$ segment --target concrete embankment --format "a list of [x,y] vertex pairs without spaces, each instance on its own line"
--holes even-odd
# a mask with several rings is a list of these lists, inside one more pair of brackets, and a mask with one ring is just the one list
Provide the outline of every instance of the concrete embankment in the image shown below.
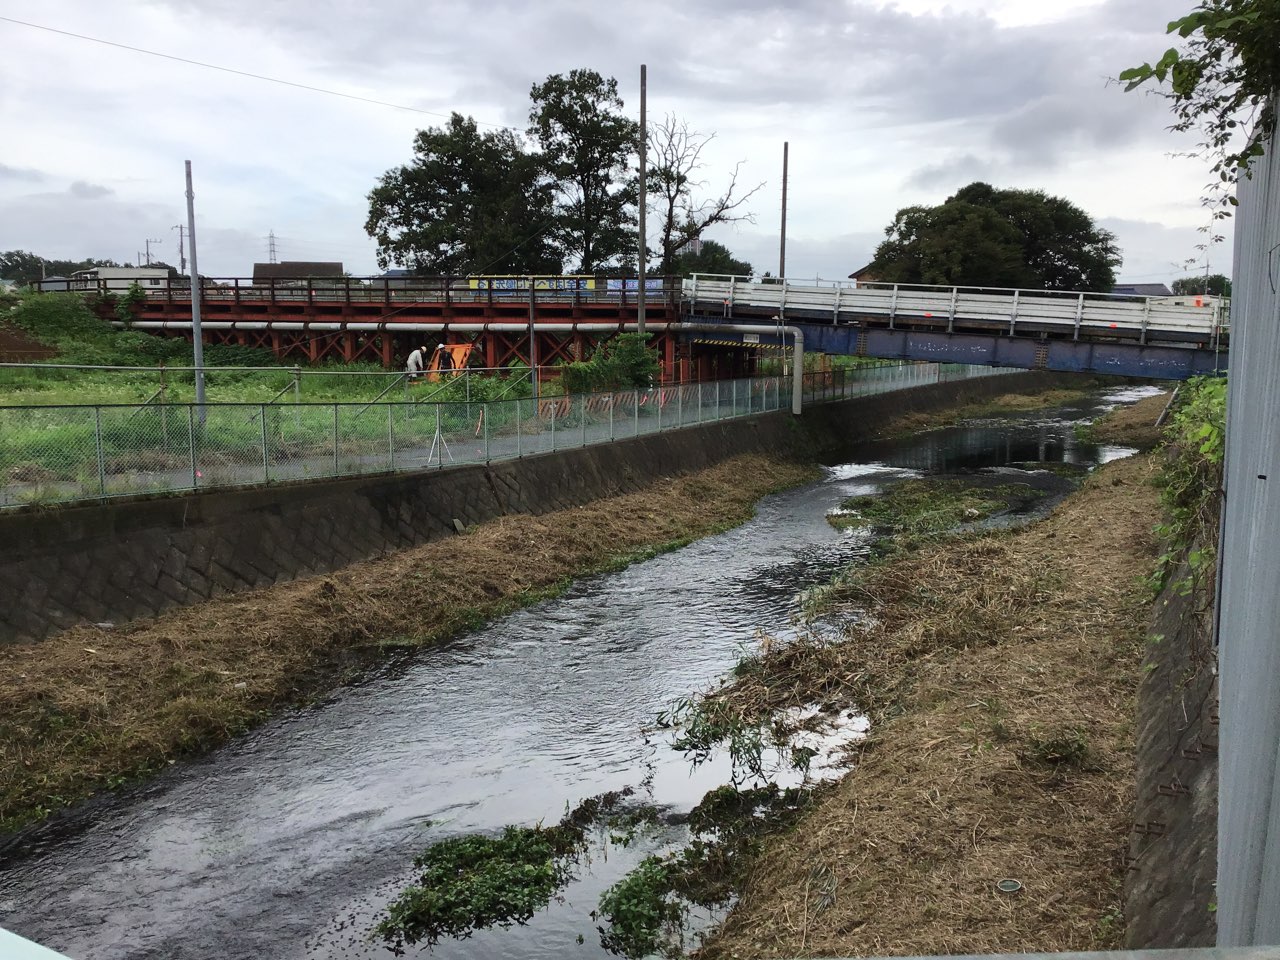
[[219,491],[159,499],[141,499],[0,514],[0,594],[12,600],[0,609],[0,645],[48,637],[79,623],[121,623],[199,601],[338,569],[350,563],[455,535],[457,522],[467,527],[504,516],[548,513],[639,490],[656,480],[695,471],[747,453],[811,461],[876,433],[889,419],[906,413],[931,411],[1020,390],[1034,390],[1078,379],[1062,375],[1031,373],[939,384],[883,395],[810,407],[800,419],[780,412],[505,462],[432,472]]

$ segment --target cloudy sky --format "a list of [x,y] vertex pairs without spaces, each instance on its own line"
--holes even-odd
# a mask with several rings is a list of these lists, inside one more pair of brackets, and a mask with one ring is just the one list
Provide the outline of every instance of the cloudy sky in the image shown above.
[[[0,20],[0,249],[24,248],[50,257],[134,259],[149,237],[155,257],[177,261],[175,224],[185,221],[183,159],[194,161],[202,274],[246,277],[275,231],[280,259],[341,259],[354,274],[375,273],[374,245],[363,232],[368,193],[379,173],[410,158],[413,133],[457,110],[494,125],[526,126],[529,87],[549,74],[586,66],[617,77],[629,111],[638,114],[638,64],[648,63],[650,114],[675,113],[699,131],[716,133],[705,173],[713,189],[739,159],[744,182],[767,184],[750,202],[755,221],[712,234],[761,270],[777,268],[782,142],[790,141],[788,276],[841,277],[865,263],[899,206],[939,202],[974,178],[1007,187],[1039,188],[1069,198],[1118,235],[1125,258],[1122,280],[1167,281],[1184,273],[1207,220],[1198,199],[1208,178],[1207,162],[1175,156],[1194,142],[1170,133],[1168,106],[1157,97],[1123,92],[1107,78],[1164,50],[1166,23],[1189,10],[1191,0],[795,0],[648,0],[643,4],[575,0],[443,2],[436,0],[61,0],[0,0],[0,16],[415,109],[394,109],[219,72]],[[1210,251],[1213,267],[1229,273],[1230,238]]]

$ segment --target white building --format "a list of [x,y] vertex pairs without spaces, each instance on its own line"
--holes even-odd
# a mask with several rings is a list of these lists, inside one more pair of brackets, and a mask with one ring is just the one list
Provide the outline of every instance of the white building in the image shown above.
[[145,267],[99,267],[75,272],[71,278],[71,290],[86,290],[101,289],[124,292],[136,283],[146,291],[167,289],[169,285],[169,270],[165,268]]

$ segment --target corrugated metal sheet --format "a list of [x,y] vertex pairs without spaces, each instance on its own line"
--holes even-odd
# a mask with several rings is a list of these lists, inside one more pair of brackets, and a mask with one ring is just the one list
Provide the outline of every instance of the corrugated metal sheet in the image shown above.
[[1265,156],[1254,162],[1252,177],[1239,183],[1236,224],[1224,513],[1222,527],[1222,582],[1219,600],[1219,647],[1221,708],[1218,882],[1219,946],[1280,943],[1280,293],[1280,152],[1274,139]]

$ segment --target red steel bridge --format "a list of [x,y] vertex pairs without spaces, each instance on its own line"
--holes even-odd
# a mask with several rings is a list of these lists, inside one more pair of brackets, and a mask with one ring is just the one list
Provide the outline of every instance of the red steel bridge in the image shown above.
[[[1227,303],[1211,297],[1149,298],[1071,292],[778,280],[696,275],[690,278],[652,278],[646,285],[646,324],[661,358],[665,380],[707,380],[751,374],[760,350],[782,346],[786,337],[801,331],[809,352],[1179,379],[1226,369]],[[202,283],[202,325],[205,341],[270,348],[280,359],[306,363],[371,361],[395,368],[417,345],[470,344],[470,363],[495,368],[520,363],[544,367],[588,357],[594,345],[636,325],[636,282],[585,276],[549,277],[387,278],[311,278],[257,282],[244,278],[206,278]],[[190,287],[167,285],[145,288],[128,326],[161,334],[191,337]],[[700,334],[681,327],[684,321],[777,325],[777,333]],[[118,296],[97,281],[81,281],[80,290]],[[100,296],[100,310],[114,319],[112,296]]]

